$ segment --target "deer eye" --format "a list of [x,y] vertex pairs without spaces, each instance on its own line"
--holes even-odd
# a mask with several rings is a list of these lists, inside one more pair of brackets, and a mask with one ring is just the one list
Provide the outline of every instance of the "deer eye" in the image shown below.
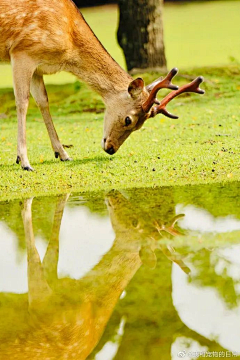
[[137,219],[133,219],[132,224],[132,225],[135,229],[138,225],[138,220]]
[[125,119],[125,125],[128,126],[132,123],[132,121],[128,115]]

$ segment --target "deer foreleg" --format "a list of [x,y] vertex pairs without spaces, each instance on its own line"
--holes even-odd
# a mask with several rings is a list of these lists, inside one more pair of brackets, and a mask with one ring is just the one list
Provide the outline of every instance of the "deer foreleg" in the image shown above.
[[31,81],[31,93],[35,100],[41,112],[48,132],[53,150],[56,158],[59,157],[63,161],[71,160],[70,159],[67,153],[64,149],[59,139],[55,128],[52,119],[49,109],[49,105],[48,98],[46,90],[42,76],[34,74]]
[[17,111],[18,125],[17,153],[17,163],[21,163],[21,165],[24,170],[33,171],[28,159],[27,153],[26,138],[26,118],[29,101],[30,89],[30,84],[32,76],[36,66],[32,60],[25,55],[17,53],[19,54],[12,54],[11,58],[13,73],[13,81],[15,98]]
[[33,231],[32,218],[32,198],[24,200],[24,206],[22,212],[22,216],[25,234],[26,240],[28,260],[28,290],[29,306],[31,309],[37,307],[41,303],[48,300],[52,292],[44,276],[41,261],[37,250],[35,244],[35,240]]
[[51,236],[50,239],[47,250],[44,257],[42,264],[45,278],[51,286],[58,278],[57,272],[59,253],[59,237],[61,224],[64,208],[66,204],[70,194],[66,194],[59,197],[56,206],[53,223]]

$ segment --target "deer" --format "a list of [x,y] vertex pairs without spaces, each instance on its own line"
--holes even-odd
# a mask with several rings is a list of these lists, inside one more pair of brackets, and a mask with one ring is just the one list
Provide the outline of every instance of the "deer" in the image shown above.
[[[172,69],[164,79],[160,78],[145,87],[143,79],[139,77],[134,79],[112,58],[97,38],[74,3],[70,0],[44,0],[40,1],[28,0],[12,1],[0,0],[0,61],[12,63],[13,83],[18,123],[17,148],[17,164],[21,163],[23,170],[33,171],[28,158],[26,140],[26,118],[30,93],[33,97],[41,112],[48,132],[55,157],[67,162],[71,159],[61,143],[53,123],[49,108],[48,98],[43,78],[43,74],[52,74],[62,71],[70,72],[86,83],[101,96],[106,107],[104,122],[102,145],[103,150],[110,155],[114,154],[133,131],[140,129],[146,120],[154,117],[158,114],[163,114],[171,118],[178,118],[167,111],[166,106],[173,98],[185,92],[205,93],[198,87],[204,79],[200,76],[190,83],[179,88],[172,84],[171,80],[177,73],[177,68]],[[158,91],[163,88],[174,90],[161,101],[156,98]]]

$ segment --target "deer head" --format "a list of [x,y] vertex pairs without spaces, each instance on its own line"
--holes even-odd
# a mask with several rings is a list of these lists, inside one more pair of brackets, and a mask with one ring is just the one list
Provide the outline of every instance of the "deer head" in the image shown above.
[[[177,68],[173,68],[164,79],[159,78],[149,85],[145,87],[143,79],[138,78],[130,82],[127,91],[121,93],[120,97],[112,96],[112,98],[108,99],[104,122],[104,136],[102,142],[102,147],[108,154],[113,155],[133,131],[140,129],[146,120],[153,117],[161,113],[170,118],[177,119],[178,117],[168,112],[166,106],[173,98],[185,92],[193,92],[201,94],[204,94],[204,90],[200,90],[199,86],[203,79],[202,77],[198,77],[194,81],[179,88],[171,83],[171,79],[177,74],[178,70]],[[163,88],[173,89],[161,102],[156,98],[158,91]]]

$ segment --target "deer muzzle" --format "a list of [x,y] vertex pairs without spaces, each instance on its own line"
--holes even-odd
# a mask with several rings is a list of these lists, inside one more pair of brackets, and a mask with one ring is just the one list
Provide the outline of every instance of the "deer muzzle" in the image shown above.
[[118,148],[115,144],[114,145],[112,141],[107,139],[108,138],[103,138],[102,141],[102,146],[103,150],[109,154],[109,155],[113,155],[117,150]]

